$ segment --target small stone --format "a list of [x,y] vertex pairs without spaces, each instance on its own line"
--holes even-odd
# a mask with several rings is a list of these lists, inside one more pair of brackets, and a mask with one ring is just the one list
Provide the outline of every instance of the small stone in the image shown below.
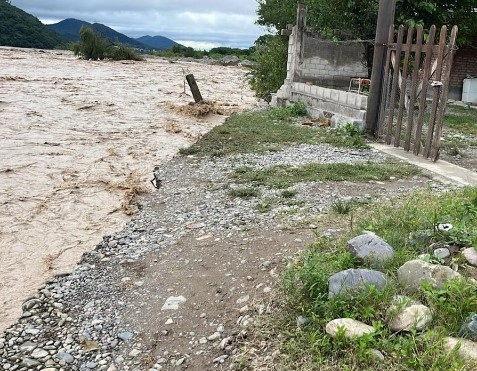
[[133,349],[128,355],[133,358],[139,355],[140,353],[141,355],[141,350],[137,349]]
[[220,349],[224,350],[227,346],[228,345],[232,342],[232,337],[229,337],[225,338],[220,342],[219,347]]
[[199,344],[206,344],[208,342],[207,338],[203,337],[199,339]]
[[385,359],[385,357],[382,352],[376,349],[371,349],[370,351],[373,356],[377,358],[375,359],[381,360],[379,361],[384,361]]
[[444,340],[444,348],[449,352],[453,350],[457,345],[461,345],[458,350],[458,354],[462,357],[469,360],[477,360],[477,343],[466,339],[450,337],[446,337]]
[[178,296],[176,297],[172,296],[168,298],[165,303],[162,307],[161,309],[162,311],[167,310],[178,310],[180,305],[181,304],[185,302],[186,302],[186,298],[183,296]]
[[461,279],[462,276],[447,266],[430,264],[421,260],[412,260],[407,262],[398,269],[398,280],[405,290],[411,293],[419,290],[424,282],[429,282],[433,288],[442,289],[445,283],[454,279]]
[[214,334],[210,335],[207,339],[207,340],[212,341],[213,341],[217,340],[221,338],[221,333],[219,332],[215,332]]
[[223,355],[218,357],[213,360],[213,363],[224,363],[225,361],[228,357],[228,355]]
[[458,334],[459,337],[465,338],[473,341],[477,341],[477,313],[474,313],[469,316],[466,319],[463,325],[462,325]]
[[35,348],[31,354],[32,357],[36,359],[40,359],[45,357],[49,355],[49,352],[41,348]]
[[85,365],[86,368],[93,369],[97,366],[97,363],[95,362],[89,361],[91,362],[86,362]]
[[56,358],[60,361],[64,361],[69,364],[74,362],[75,359],[74,358],[71,354],[64,352],[59,352],[56,356]]
[[117,371],[117,369],[115,365],[113,364],[112,364],[108,367],[107,371]]
[[132,332],[128,331],[123,331],[118,334],[117,337],[125,342],[128,342],[133,338],[134,334]]
[[22,353],[29,353],[33,351],[37,346],[37,344],[30,341],[28,341],[21,344],[19,348]]
[[216,330],[217,332],[222,333],[226,330],[225,329],[223,325],[219,325]]
[[328,281],[329,287],[329,296],[335,296],[363,291],[368,285],[374,286],[379,290],[384,289],[387,279],[383,272],[365,269],[347,269],[349,270],[342,271],[330,277]]
[[352,255],[365,263],[375,266],[381,267],[386,262],[392,259],[395,253],[393,248],[389,244],[373,233],[369,232],[349,240],[347,244],[348,248]]
[[297,326],[298,327],[303,327],[307,324],[309,323],[309,319],[306,317],[302,316],[298,316],[296,320]]
[[175,322],[171,319],[173,318],[169,318],[165,323],[165,325],[170,325],[174,323]]
[[178,360],[177,361],[175,365],[176,367],[181,365],[185,362],[186,358],[184,357],[182,358],[181,358]]
[[330,321],[326,326],[326,332],[331,336],[335,338],[340,328],[345,328],[344,336],[347,338],[353,338],[360,337],[364,335],[374,333],[375,331],[374,327],[368,325],[356,320],[348,318],[343,318]]
[[33,368],[40,365],[42,364],[38,361],[30,358],[23,358],[21,364],[22,368],[23,367]]
[[469,264],[473,266],[477,266],[477,252],[475,248],[471,247],[469,248],[467,248],[462,251],[462,254],[468,263]]
[[243,296],[238,299],[237,299],[236,303],[239,304],[243,304],[247,302],[250,298],[250,296],[248,295],[244,295],[246,296]]
[[432,315],[431,310],[427,307],[421,304],[412,304],[400,309],[396,306],[392,306],[389,310],[391,312],[398,312],[389,324],[389,328],[394,332],[405,331],[409,332],[413,330],[421,331],[431,323],[432,319]]
[[445,259],[449,257],[451,255],[449,249],[447,248],[438,248],[433,251],[433,255],[440,259]]

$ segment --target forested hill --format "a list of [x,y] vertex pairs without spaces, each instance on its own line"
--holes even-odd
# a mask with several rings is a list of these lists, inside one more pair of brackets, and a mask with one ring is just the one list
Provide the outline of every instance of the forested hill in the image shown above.
[[59,35],[40,22],[37,18],[10,4],[4,0],[0,0],[0,45],[9,46],[31,48],[35,48],[52,49],[59,46],[64,43],[63,38]]
[[130,38],[124,34],[120,33],[109,27],[103,24],[97,23],[92,24],[88,22],[76,19],[70,18],[57,23],[48,25],[48,27],[70,41],[79,41],[79,32],[82,26],[90,27],[98,32],[102,37],[106,38],[112,42],[118,42],[137,48],[148,48],[146,45],[135,39]]

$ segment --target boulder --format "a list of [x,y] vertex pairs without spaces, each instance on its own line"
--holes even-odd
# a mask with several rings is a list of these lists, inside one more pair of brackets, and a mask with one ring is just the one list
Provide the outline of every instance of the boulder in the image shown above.
[[455,347],[459,345],[458,354],[462,357],[468,360],[477,360],[477,343],[472,341],[460,338],[450,337],[446,337],[444,340],[444,347],[448,352],[452,351]]
[[384,288],[387,282],[387,279],[384,273],[378,271],[365,269],[349,269],[337,273],[329,278],[328,282],[329,288],[329,295],[333,297],[344,294],[350,294],[363,291],[367,285],[374,286],[380,290]]
[[356,338],[368,334],[375,332],[374,327],[368,325],[356,320],[348,318],[342,318],[338,319],[335,319],[329,322],[326,326],[326,332],[331,336],[335,338],[340,328],[345,328],[344,336],[348,338]]
[[432,314],[430,309],[424,305],[410,301],[401,301],[399,302],[395,302],[388,310],[388,314],[390,318],[388,325],[391,331],[396,332],[404,331],[409,332],[413,330],[422,331],[432,320]]
[[237,56],[233,55],[230,55],[226,56],[221,59],[222,65],[227,66],[236,66],[239,64],[240,60]]
[[413,260],[407,262],[398,269],[398,280],[399,282],[407,292],[414,292],[420,289],[424,282],[429,282],[433,288],[441,289],[446,282],[456,279],[461,279],[462,277],[459,273],[446,266],[431,264],[421,260]]
[[474,313],[469,316],[466,319],[463,325],[462,325],[458,334],[459,337],[465,338],[473,341],[477,341],[477,313]]
[[469,248],[467,248],[462,251],[462,254],[468,263],[469,264],[473,266],[477,266],[477,252],[475,248],[471,247]]
[[348,241],[347,246],[352,255],[367,264],[375,266],[383,266],[385,262],[391,260],[394,256],[395,252],[392,246],[373,233],[369,232],[358,236]]

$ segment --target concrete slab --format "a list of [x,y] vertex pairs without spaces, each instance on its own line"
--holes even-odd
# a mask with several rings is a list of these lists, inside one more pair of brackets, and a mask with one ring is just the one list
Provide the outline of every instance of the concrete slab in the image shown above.
[[408,162],[430,172],[434,178],[445,183],[449,183],[460,186],[477,186],[477,173],[445,161],[439,160],[435,162],[415,155],[411,152],[407,152],[400,148],[392,147],[394,146],[375,143],[371,143],[370,146],[375,149],[392,156]]

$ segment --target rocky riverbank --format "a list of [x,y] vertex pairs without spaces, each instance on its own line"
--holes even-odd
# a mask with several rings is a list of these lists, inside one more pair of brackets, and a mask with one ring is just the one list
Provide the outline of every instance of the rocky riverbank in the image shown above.
[[[162,180],[160,190],[139,200],[140,210],[121,232],[105,236],[92,252],[84,254],[74,273],[55,277],[23,304],[21,318],[0,336],[0,363],[4,370],[39,370],[50,371],[73,370],[145,370],[180,369],[205,370],[235,366],[228,360],[236,351],[236,342],[245,337],[255,315],[267,311],[266,303],[285,261],[313,241],[317,233],[339,234],[339,226],[326,226],[314,224],[329,208],[332,202],[343,198],[364,201],[395,196],[415,188],[443,187],[426,177],[418,176],[408,180],[394,178],[385,182],[319,182],[299,183],[292,187],[299,201],[288,205],[282,204],[264,212],[256,208],[260,200],[232,197],[229,191],[238,185],[229,177],[233,170],[245,166],[261,169],[276,165],[337,162],[344,163],[383,162],[386,156],[374,151],[338,148],[327,145],[297,145],[282,151],[259,154],[243,154],[220,158],[178,157],[158,169],[157,176]],[[272,196],[275,191],[263,188],[261,199]]]

